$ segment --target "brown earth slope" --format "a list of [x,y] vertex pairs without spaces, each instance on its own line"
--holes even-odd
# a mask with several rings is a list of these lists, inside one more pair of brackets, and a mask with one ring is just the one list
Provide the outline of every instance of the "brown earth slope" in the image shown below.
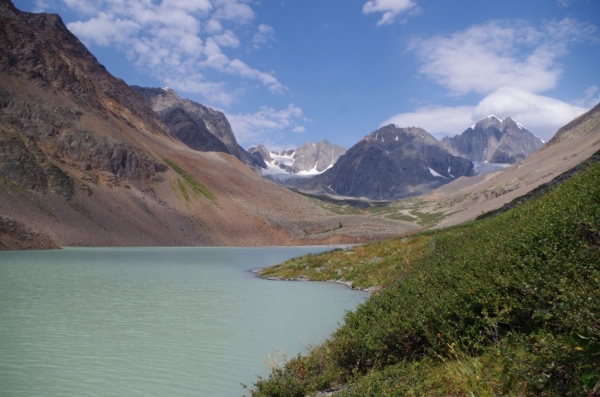
[[0,0],[0,156],[0,214],[47,235],[60,246],[108,246],[271,245],[363,242],[392,236],[417,228],[409,223],[356,216],[341,216],[317,207],[312,201],[263,179],[231,155],[220,153],[202,153],[191,149],[179,141],[157,117],[144,100],[121,80],[111,76],[77,38],[71,34],[57,15],[23,13],[16,9],[9,0]]

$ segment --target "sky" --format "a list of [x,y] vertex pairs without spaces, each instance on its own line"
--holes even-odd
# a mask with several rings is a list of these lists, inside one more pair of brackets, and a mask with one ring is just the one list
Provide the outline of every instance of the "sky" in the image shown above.
[[179,95],[225,113],[240,144],[246,148],[262,143],[272,150],[288,149],[325,139],[348,148],[373,131],[387,124],[422,127],[439,139],[459,134],[485,116],[512,117],[546,142],[562,126],[600,102],[600,0],[506,0],[500,1],[444,0],[12,0],[23,11],[56,13],[111,73],[132,85],[173,88]]

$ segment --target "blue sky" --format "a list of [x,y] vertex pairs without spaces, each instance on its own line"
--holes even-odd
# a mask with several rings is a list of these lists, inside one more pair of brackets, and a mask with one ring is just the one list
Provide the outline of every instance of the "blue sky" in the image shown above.
[[600,102],[600,0],[514,0],[494,1],[448,0],[13,0],[18,9],[59,13],[71,31],[77,35],[110,72],[130,84],[171,87],[182,96],[225,112],[241,145],[247,148],[261,142],[271,149],[289,148],[325,139],[348,148],[384,124],[421,127],[438,137],[458,134],[486,115],[511,116],[544,140],[548,140],[559,127]]

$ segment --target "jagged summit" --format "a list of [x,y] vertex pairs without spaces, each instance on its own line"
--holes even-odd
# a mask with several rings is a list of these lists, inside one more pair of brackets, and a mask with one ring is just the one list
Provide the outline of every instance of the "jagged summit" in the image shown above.
[[442,145],[452,154],[470,159],[471,161],[483,163],[514,163],[527,157],[543,145],[543,141],[536,137],[523,126],[511,117],[507,117],[502,120],[493,115],[489,115],[466,130],[460,135],[449,138],[443,138]]

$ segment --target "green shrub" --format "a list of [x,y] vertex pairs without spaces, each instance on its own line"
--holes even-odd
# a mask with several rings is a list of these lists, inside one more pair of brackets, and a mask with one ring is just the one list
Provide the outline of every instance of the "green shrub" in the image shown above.
[[[214,194],[205,186],[195,180],[195,178],[169,159],[163,158],[163,161],[172,169],[183,178],[188,185],[192,188],[192,190],[203,195],[207,198],[216,203],[216,198]],[[179,183],[180,189],[186,200],[188,200],[187,196],[187,192],[184,191],[184,188],[181,188],[181,183]]]

